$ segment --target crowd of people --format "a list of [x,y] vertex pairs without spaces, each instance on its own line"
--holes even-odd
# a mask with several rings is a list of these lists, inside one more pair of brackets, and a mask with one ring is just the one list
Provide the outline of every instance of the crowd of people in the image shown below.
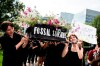
[[[8,21],[6,21],[1,24],[1,30],[4,31],[4,35],[0,37],[0,43],[2,47],[3,51],[3,61],[2,66],[26,66],[26,62],[31,63],[34,65],[34,62],[36,62],[36,66],[43,66],[41,65],[48,66],[83,66],[83,58],[84,54],[83,41],[79,39],[78,38],[75,34],[70,35],[66,40],[67,41],[61,42],[63,41],[47,41],[39,39],[33,39],[28,37],[28,34],[24,35],[21,34],[20,31],[15,32],[14,29],[14,27],[12,23]],[[92,66],[99,66],[100,56],[100,47],[98,43],[94,49],[89,51],[88,53],[87,64],[88,62],[87,66],[91,65]]]

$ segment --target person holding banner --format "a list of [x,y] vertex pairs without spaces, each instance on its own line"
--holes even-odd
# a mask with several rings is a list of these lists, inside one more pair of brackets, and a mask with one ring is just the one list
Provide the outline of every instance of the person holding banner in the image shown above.
[[23,36],[23,37],[20,35],[14,32],[14,27],[13,23],[12,23],[9,21],[4,21],[1,25],[1,30],[4,31],[4,34],[1,38],[0,36],[0,41],[3,51],[3,61],[2,66],[22,66],[22,61],[23,55],[22,57],[23,47],[22,46],[26,47],[25,46],[27,45],[28,41],[28,37],[27,36]]
[[[82,45],[79,45],[83,43],[78,41],[78,39],[77,36],[73,34],[73,35],[71,35],[69,36],[69,42],[67,42],[65,43],[65,46],[62,53],[62,58],[63,58],[63,66],[82,66],[82,59],[83,59],[83,48],[82,48]],[[80,43],[80,44],[79,43]]]

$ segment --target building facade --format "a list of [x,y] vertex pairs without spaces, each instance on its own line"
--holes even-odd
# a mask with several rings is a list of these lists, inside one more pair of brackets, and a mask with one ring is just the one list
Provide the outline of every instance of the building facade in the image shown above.
[[87,23],[85,22],[89,23],[92,22],[92,21],[94,18],[95,17],[98,15],[100,15],[100,12],[93,10],[87,9],[79,13],[75,14],[73,19],[72,22],[78,22]]
[[65,22],[70,23],[72,22],[74,15],[74,14],[63,12],[61,12],[60,15],[60,19],[66,20],[65,21]]

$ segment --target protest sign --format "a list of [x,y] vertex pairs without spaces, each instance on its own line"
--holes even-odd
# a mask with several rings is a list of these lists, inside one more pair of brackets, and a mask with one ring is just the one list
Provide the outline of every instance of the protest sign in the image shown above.
[[78,24],[73,27],[72,28],[69,32],[69,36],[70,34],[74,34],[78,36],[78,38],[89,43],[93,44],[97,44],[96,30],[97,29],[91,26],[79,23],[76,23]]

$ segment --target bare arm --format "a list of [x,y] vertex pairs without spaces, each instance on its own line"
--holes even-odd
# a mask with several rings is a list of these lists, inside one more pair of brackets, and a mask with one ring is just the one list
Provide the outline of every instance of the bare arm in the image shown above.
[[80,50],[78,46],[76,47],[79,59],[82,59],[83,57],[83,50],[82,46]]
[[22,37],[21,41],[15,46],[16,48],[17,51],[21,45],[25,43],[23,42],[27,39],[24,37]]
[[44,45],[43,42],[39,41],[41,47],[45,46]]
[[34,49],[38,47],[39,46],[33,46],[32,49]]
[[100,62],[100,56],[98,57],[97,58],[92,60],[90,63],[91,64],[93,64],[95,62]]
[[62,57],[65,57],[68,52],[68,44],[65,44],[65,46],[62,53]]
[[40,41],[39,40],[40,46],[44,49],[46,49],[47,48],[49,44],[47,43],[48,42],[44,43]]
[[19,48],[23,43],[21,40],[15,47],[16,47],[16,50],[20,49]]
[[27,46],[28,42],[28,40],[29,40],[27,36],[25,34],[24,38],[25,36],[24,44],[23,42],[22,48],[25,48]]

